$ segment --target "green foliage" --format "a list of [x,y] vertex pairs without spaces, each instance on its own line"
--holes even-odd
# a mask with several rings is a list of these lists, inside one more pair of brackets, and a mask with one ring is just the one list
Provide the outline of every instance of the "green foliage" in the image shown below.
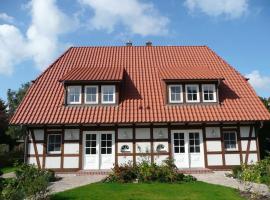
[[242,167],[240,166],[234,166],[232,169],[232,174],[233,178],[239,178],[242,172]]
[[266,98],[260,97],[261,100],[268,110],[270,111],[270,97],[268,98]]
[[197,180],[194,177],[190,176],[186,176],[180,173],[179,174],[176,167],[174,164],[173,160],[169,159],[167,159],[161,164],[163,165],[158,165],[154,163],[150,163],[146,161],[142,161],[141,163],[137,165],[133,165],[130,163],[126,164],[122,166],[116,166],[113,170],[113,172],[103,181],[106,182],[114,182],[123,183],[138,182],[142,183],[159,182],[165,183],[184,182],[188,182]]
[[48,192],[49,192],[48,188],[50,179],[52,179],[52,174],[50,171],[46,170],[41,170],[37,169],[34,165],[21,164],[23,165],[18,166],[17,170],[15,171],[16,177],[7,181],[4,183],[4,187],[2,193],[4,199],[9,200],[13,200],[30,199],[35,200],[48,199]]
[[268,157],[263,160],[260,161],[255,164],[251,165],[242,165],[240,171],[238,171],[238,176],[236,177],[244,181],[254,182],[259,183],[263,183],[269,185],[270,185],[270,157]]
[[1,144],[8,143],[10,139],[5,133],[8,127],[8,118],[7,107],[4,102],[4,101],[0,99],[0,142]]

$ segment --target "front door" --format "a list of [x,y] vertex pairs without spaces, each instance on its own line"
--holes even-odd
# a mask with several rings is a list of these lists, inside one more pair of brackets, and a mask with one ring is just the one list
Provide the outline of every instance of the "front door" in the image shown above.
[[200,130],[172,130],[172,151],[176,166],[179,168],[199,168],[204,167],[204,157],[203,146],[202,131]]
[[84,131],[83,137],[84,151],[84,169],[110,169],[113,167],[115,159],[114,150],[114,132],[112,131]]

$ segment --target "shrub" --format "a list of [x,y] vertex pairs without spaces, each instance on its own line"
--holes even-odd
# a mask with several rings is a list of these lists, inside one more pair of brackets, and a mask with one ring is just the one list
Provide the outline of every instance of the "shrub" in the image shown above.
[[38,169],[33,165],[32,165],[23,164],[17,167],[19,168],[15,170],[16,177],[7,181],[4,185],[4,188],[2,192],[3,196],[3,198],[8,200],[31,199],[35,200],[36,199],[47,199],[49,190],[48,191],[49,181],[52,176],[52,173],[47,170],[42,170]]
[[142,161],[141,163],[137,165],[133,165],[130,163],[124,165],[119,167],[116,166],[113,170],[113,172],[103,181],[106,182],[117,182],[121,183],[134,182],[140,182],[144,183],[155,182],[164,182],[168,183],[181,182],[186,182],[195,181],[196,179],[190,175],[186,176],[184,174],[178,173],[177,168],[174,164],[173,160],[167,159],[160,166],[154,163],[150,163],[146,161]]
[[240,166],[234,166],[232,169],[232,174],[233,178],[239,178],[242,172],[242,167]]

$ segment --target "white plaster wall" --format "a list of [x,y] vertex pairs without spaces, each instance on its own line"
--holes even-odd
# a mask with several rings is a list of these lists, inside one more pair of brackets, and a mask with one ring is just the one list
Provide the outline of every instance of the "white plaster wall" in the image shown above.
[[219,138],[220,136],[220,127],[207,127],[205,128],[206,132],[206,138]]
[[[256,144],[256,140],[251,140],[250,145],[250,151],[256,151],[257,149]],[[241,140],[242,150],[243,151],[247,151],[247,148],[248,140]]]
[[240,155],[238,154],[225,154],[225,164],[228,165],[240,165]]
[[166,155],[156,155],[158,156],[154,156],[154,162],[158,165],[162,165],[164,160],[165,160],[169,157]]
[[[28,160],[28,164],[33,164],[37,166],[37,162],[35,157],[29,157]],[[42,167],[43,159],[42,157],[39,157],[40,164]]]
[[34,130],[33,130],[35,137],[36,140],[44,140],[44,130],[42,129],[36,129]]
[[[258,160],[257,154],[255,153],[250,154],[252,153],[249,154],[247,165],[248,164],[253,164],[257,162]],[[243,162],[245,162],[245,158],[246,154],[242,154]]]
[[[133,153],[133,143],[131,142],[119,142],[118,145],[118,153]],[[128,145],[130,150],[129,152],[121,152],[121,147],[124,145]]]
[[221,151],[222,149],[221,141],[207,141],[206,143],[207,147],[207,151],[210,152],[217,151]]
[[139,153],[150,153],[151,151],[151,146],[150,142],[137,142],[136,145],[136,152]]
[[67,154],[79,154],[79,143],[65,143],[64,146],[64,153]]
[[168,128],[153,128],[153,138],[156,139],[167,139],[168,137]]
[[79,140],[80,130],[78,129],[65,129],[64,133],[65,131],[65,140]]
[[135,135],[136,139],[150,139],[150,128],[136,128],[135,130],[136,136]]
[[222,156],[221,154],[209,154],[211,155],[207,155],[207,161],[209,166],[219,166],[223,165]]
[[[241,137],[249,137],[250,126],[241,126],[240,129],[240,133]],[[252,137],[255,137],[255,131],[254,126],[252,132]]]
[[118,165],[121,165],[119,166],[130,163],[131,165],[133,162],[133,157],[131,156],[118,156]]
[[163,144],[165,148],[165,151],[162,152],[168,152],[168,142],[153,142],[154,153],[155,152],[157,152],[157,147],[159,144]]
[[79,157],[64,157],[64,161],[63,166],[65,168],[79,168]]
[[145,156],[136,156],[136,163],[138,163],[138,164],[142,162],[142,161],[146,161],[150,163],[151,161],[151,156],[149,155]]
[[[28,154],[35,154],[34,148],[34,144],[32,143],[28,143]],[[36,146],[37,146],[38,154],[43,154],[43,144],[41,143],[37,143]]]
[[118,139],[133,139],[133,137],[132,128],[119,128],[118,131]]
[[45,168],[60,168],[61,166],[60,167],[61,163],[61,157],[46,157]]

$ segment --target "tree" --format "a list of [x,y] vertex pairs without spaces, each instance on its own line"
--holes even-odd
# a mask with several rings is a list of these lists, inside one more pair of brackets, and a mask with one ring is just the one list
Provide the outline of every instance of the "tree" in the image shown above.
[[7,107],[4,102],[4,101],[0,99],[0,141],[1,143],[6,142],[7,138],[5,134],[6,131],[8,127],[8,120]]
[[260,97],[261,100],[268,110],[270,111],[270,97],[268,98]]
[[[11,119],[19,105],[22,101],[25,95],[31,84],[28,82],[29,83],[22,84],[20,88],[18,90],[14,90],[8,89],[7,95],[8,105],[8,113],[9,119]],[[22,137],[24,132],[24,128],[20,126],[10,126],[7,131],[7,134],[11,136],[13,139],[17,139]]]

